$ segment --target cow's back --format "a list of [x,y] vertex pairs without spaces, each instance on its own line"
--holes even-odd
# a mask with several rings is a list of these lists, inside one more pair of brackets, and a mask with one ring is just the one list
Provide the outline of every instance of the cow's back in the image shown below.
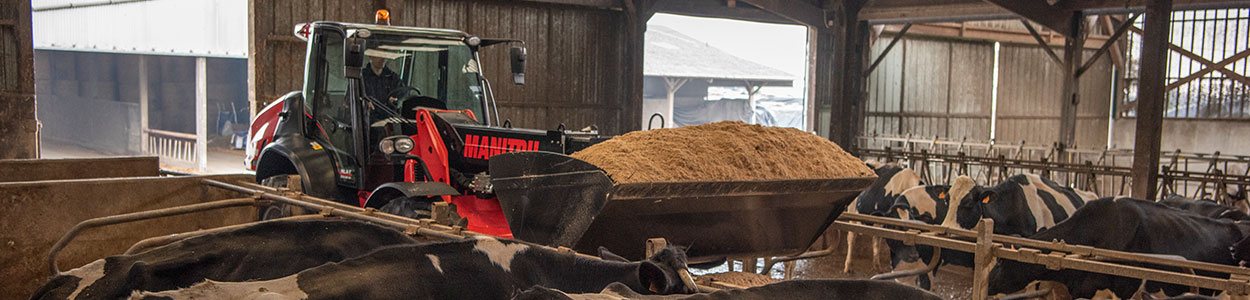
[[134,290],[159,291],[187,287],[205,280],[226,281],[268,280],[285,276],[330,262],[340,261],[367,253],[382,246],[415,243],[413,239],[395,230],[357,221],[319,220],[302,221],[273,221],[260,223],[235,230],[193,237],[135,254],[114,256],[103,259],[103,273],[94,281],[73,280],[72,276],[57,276],[41,289],[47,293],[36,293],[31,299],[57,299],[66,290],[77,291],[80,299],[114,299],[128,295]]

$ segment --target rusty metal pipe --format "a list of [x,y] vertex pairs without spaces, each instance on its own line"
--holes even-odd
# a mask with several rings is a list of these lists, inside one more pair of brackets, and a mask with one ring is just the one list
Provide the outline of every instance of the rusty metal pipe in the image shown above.
[[165,245],[188,238],[197,236],[234,230],[260,223],[279,221],[289,221],[304,220],[326,218],[327,216],[316,214],[300,215],[257,222],[232,225],[214,228],[154,237],[142,240],[134,244],[123,254],[130,255],[153,248]]
[[[325,214],[370,222],[398,229],[410,235],[421,235],[429,237],[444,239],[460,239],[472,236],[490,236],[484,234],[455,227],[435,223],[432,219],[414,219],[380,212],[373,209],[362,208],[301,194],[295,198],[274,194],[278,191],[272,188],[250,183],[241,183],[245,186],[209,179],[204,179],[204,183],[210,186],[238,192],[251,194],[259,198],[302,207]],[[599,257],[545,246],[522,241],[518,241],[534,247],[541,247],[569,253],[584,258],[600,259]]]
[[782,263],[792,261],[810,259],[830,255],[835,251],[832,249],[825,249],[823,250],[811,251],[792,256],[768,258],[766,259],[764,268],[760,270],[760,274],[767,275],[769,271],[773,269],[777,263]]
[[1031,299],[1043,297],[1048,295],[1051,293],[1051,289],[1047,288],[1037,290],[1018,293],[1007,295],[1001,298],[996,299],[999,300],[1012,300]]
[[168,208],[151,210],[103,217],[88,219],[77,224],[58,240],[51,249],[48,255],[48,266],[53,276],[61,273],[57,264],[57,258],[59,254],[81,231],[92,228],[151,219],[233,207],[252,206],[257,204],[259,200],[252,198],[237,198]]
[[940,265],[941,247],[933,247],[933,253],[930,262],[925,267],[909,270],[901,270],[875,275],[870,278],[872,280],[889,280],[906,277],[915,276],[932,272]]
[[[210,179],[203,180],[207,185],[237,192],[254,194],[258,198],[264,199],[317,211],[327,214],[342,216],[389,226],[402,230],[407,233],[445,239],[458,239],[470,236],[484,235],[479,233],[443,225],[435,224],[432,219],[422,219],[418,220],[384,213],[371,209],[367,209],[300,194],[295,198],[275,194],[277,190],[258,185],[252,188]],[[266,188],[271,192],[265,192]],[[248,183],[244,185],[254,185]]]

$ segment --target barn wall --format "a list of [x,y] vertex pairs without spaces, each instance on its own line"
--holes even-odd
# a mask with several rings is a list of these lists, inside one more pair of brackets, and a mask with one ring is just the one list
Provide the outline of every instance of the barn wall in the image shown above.
[[31,33],[31,2],[27,0],[0,0],[0,159],[13,158],[37,158],[37,122],[35,116],[35,109],[32,38]]
[[[1004,143],[1018,143],[1023,140],[1032,145],[1048,145],[1056,141],[1059,134],[1060,98],[1063,76],[1061,67],[1053,62],[1040,47],[1003,44],[1000,53],[999,120],[997,130],[997,140]],[[1082,76],[1079,83],[1080,103],[1077,110],[1077,122],[1075,148],[1104,148],[1107,144],[1107,123],[1110,105],[1111,73],[1111,61],[1104,56]],[[1085,51],[1084,58],[1092,57],[1093,51]]]
[[[619,133],[640,128],[641,103],[629,103],[627,96],[625,16],[621,12],[583,7],[500,1],[410,0],[390,1],[393,25],[448,28],[459,29],[478,36],[515,38],[524,40],[528,49],[527,86],[512,86],[506,46],[487,47],[482,51],[485,75],[492,82],[502,118],[511,119],[513,126],[555,129],[561,122],[573,129],[595,124],[605,133]],[[251,35],[251,100],[260,106],[301,87],[305,44],[291,35],[294,24],[319,20],[371,23],[373,15],[369,1],[332,0],[296,1],[292,0],[250,1]]]
[[[918,138],[940,138],[956,140],[985,141],[990,139],[993,88],[994,50],[992,42],[917,37],[904,37],[869,76],[867,88],[869,94],[864,135],[905,136],[909,134]],[[1058,138],[1060,107],[1058,103],[1062,76],[1059,66],[1051,61],[1040,48],[1030,45],[1000,44],[1000,57],[996,141],[1015,143],[1025,139],[1029,144],[1050,144]],[[1110,63],[1104,58],[1094,65],[1081,80],[1081,103],[1078,108],[1077,146],[1101,147],[1107,143],[1107,120],[1110,83]],[[872,59],[877,58],[893,36],[885,35],[872,46]]]
[[[1209,153],[1218,152],[1223,155],[1250,155],[1250,139],[1243,138],[1250,135],[1250,122],[1237,122],[1225,120],[1177,119],[1164,119],[1162,129],[1161,149],[1166,152],[1179,149],[1186,152]],[[1115,121],[1113,148],[1130,149],[1134,146],[1136,124],[1137,118],[1120,118]]]

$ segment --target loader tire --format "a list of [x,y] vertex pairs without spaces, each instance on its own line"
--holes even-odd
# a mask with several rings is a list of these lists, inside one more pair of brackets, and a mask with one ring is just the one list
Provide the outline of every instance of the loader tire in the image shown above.
[[[257,220],[261,221],[287,217],[304,213],[303,209],[299,207],[294,207],[290,205],[278,203],[259,207]],[[280,189],[284,188],[288,188],[288,183],[292,176],[297,182],[300,175],[284,174],[267,177],[261,180],[260,184],[264,186],[276,188]]]
[[431,218],[432,214],[431,212],[432,202],[436,199],[421,198],[417,198],[401,196],[401,197],[394,198],[389,201],[378,210],[382,212],[405,217],[415,219],[420,219]]

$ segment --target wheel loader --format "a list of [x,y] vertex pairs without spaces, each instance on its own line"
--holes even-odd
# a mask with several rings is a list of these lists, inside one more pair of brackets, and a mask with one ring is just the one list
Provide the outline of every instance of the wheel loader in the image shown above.
[[[807,248],[873,178],[729,182],[666,182],[615,184],[601,168],[566,155],[610,138],[590,131],[524,129],[511,127],[496,106],[490,83],[486,80],[478,51],[509,44],[508,49],[514,84],[523,84],[526,52],[520,40],[483,38],[455,30],[321,21],[295,26],[295,35],[308,42],[303,89],[286,94],[260,111],[251,125],[247,165],[256,172],[258,183],[275,186],[297,181],[305,193],[408,217],[426,218],[433,203],[448,202],[468,230],[593,253],[601,245],[629,259],[642,259],[645,239],[661,236],[674,244],[687,246],[692,259],[732,256],[794,255]],[[396,87],[382,95],[372,81],[382,63],[398,81]],[[275,206],[262,210],[261,219],[294,213],[288,207]]]

